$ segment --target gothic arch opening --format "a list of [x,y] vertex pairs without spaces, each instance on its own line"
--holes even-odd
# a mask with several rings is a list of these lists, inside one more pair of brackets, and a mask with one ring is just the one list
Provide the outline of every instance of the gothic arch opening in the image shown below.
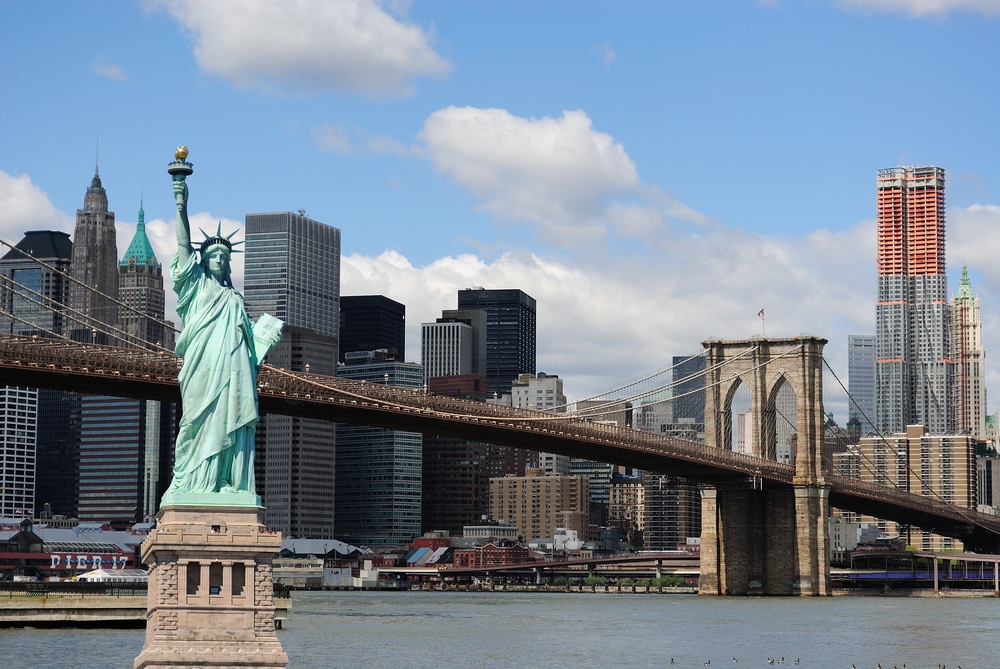
[[798,423],[797,418],[797,397],[791,384],[786,378],[782,377],[773,388],[769,396],[768,407],[768,414],[765,420],[767,424],[769,434],[768,445],[768,458],[786,464],[794,465],[796,460]]
[[730,388],[727,394],[724,407],[724,438],[722,445],[732,451],[750,454],[754,453],[753,434],[753,405],[751,392],[742,379],[738,379]]

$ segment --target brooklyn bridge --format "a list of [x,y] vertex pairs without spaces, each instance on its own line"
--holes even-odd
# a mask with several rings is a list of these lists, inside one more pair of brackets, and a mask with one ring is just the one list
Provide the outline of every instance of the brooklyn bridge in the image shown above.
[[[806,487],[827,491],[829,506],[915,526],[962,540],[968,549],[995,554],[1000,546],[1000,518],[953,506],[937,499],[829,473],[818,459],[800,456],[794,466],[720,447],[726,412],[717,410],[710,399],[723,394],[710,387],[706,416],[716,416],[715,426],[706,426],[706,444],[573,417],[434,395],[422,391],[283,370],[265,365],[258,379],[261,411],[453,437],[610,462],[699,481],[708,489],[732,495],[741,502],[722,516],[754,511],[753,495],[771,497]],[[180,401],[177,375],[183,361],[173,353],[12,335],[0,335],[0,374],[6,384],[166,401]],[[756,375],[789,359],[800,360],[803,344],[823,348],[821,338],[758,339],[741,342],[705,342],[709,354],[752,348],[753,354],[721,363],[714,376],[728,376],[730,382]],[[815,393],[798,392],[800,436],[822,425],[822,405],[809,401],[809,396],[821,396],[821,388]],[[741,367],[727,375],[726,366]],[[766,534],[766,522],[755,530]],[[765,504],[757,513],[769,514]]]

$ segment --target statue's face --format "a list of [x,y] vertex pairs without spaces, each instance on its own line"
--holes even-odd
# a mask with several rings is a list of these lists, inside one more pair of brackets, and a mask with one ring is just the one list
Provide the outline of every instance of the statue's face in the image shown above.
[[228,274],[230,258],[228,250],[222,246],[214,246],[207,250],[205,258],[206,271],[212,276],[223,282]]

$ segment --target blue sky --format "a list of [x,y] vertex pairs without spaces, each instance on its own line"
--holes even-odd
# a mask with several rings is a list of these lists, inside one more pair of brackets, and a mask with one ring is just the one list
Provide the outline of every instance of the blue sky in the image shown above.
[[[596,3],[478,2],[176,2],[0,2],[0,235],[14,242],[25,229],[54,226],[69,231],[92,173],[99,131],[101,176],[121,225],[119,245],[127,245],[141,195],[161,262],[171,251],[172,196],[165,166],[180,142],[192,149],[191,208],[199,220],[241,221],[246,212],[306,209],[310,216],[343,230],[342,294],[383,293],[408,305],[408,359],[419,359],[419,324],[455,307],[456,289],[475,285],[522,288],[539,300],[539,369],[565,377],[569,397],[589,394],[669,364],[669,357],[694,351],[705,337],[739,338],[759,333],[758,308],[766,308],[769,336],[809,332],[830,338],[828,358],[843,368],[847,333],[874,331],[874,170],[900,164],[935,164],[947,168],[949,273],[955,279],[966,261],[983,304],[987,351],[1000,349],[1000,271],[995,260],[1000,234],[1000,0],[814,0]],[[1000,394],[1000,369],[990,363],[989,383]]]

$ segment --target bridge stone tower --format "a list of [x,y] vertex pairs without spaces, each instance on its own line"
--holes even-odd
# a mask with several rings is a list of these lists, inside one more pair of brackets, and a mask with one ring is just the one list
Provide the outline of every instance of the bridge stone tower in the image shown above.
[[828,551],[829,486],[824,480],[822,458],[824,419],[822,400],[822,372],[824,339],[806,335],[784,339],[762,338],[735,341],[711,340],[703,342],[706,354],[706,444],[730,449],[733,435],[732,401],[741,383],[751,392],[752,404],[749,414],[752,454],[764,459],[775,460],[775,403],[779,390],[787,381],[795,395],[797,444],[792,488],[782,487],[756,479],[719,480],[702,486],[702,521],[700,594],[829,595],[831,590]]

